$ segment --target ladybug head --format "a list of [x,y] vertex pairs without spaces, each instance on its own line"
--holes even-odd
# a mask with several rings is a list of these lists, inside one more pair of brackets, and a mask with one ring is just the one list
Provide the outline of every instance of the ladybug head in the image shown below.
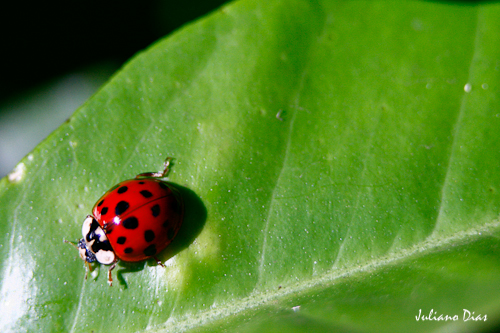
[[92,215],[88,215],[82,226],[82,232],[83,238],[78,242],[78,247],[81,259],[89,263],[96,261],[102,264],[109,265],[116,261],[116,256],[109,242],[105,233],[96,220]]
[[90,249],[87,245],[84,239],[83,238],[79,240],[78,244],[78,248],[81,259],[89,263],[96,261],[96,259],[95,255]]

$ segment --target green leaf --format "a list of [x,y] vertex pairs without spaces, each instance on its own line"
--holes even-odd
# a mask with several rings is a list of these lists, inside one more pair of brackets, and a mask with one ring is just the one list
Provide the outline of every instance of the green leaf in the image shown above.
[[[0,185],[0,331],[171,332],[183,331],[296,332],[352,331],[373,332],[481,331],[500,324],[500,223],[498,219],[500,208],[500,98],[500,6],[495,3],[351,1],[237,1],[162,40],[134,58],[64,124],[28,155]],[[166,156],[175,157],[169,180],[182,188],[187,213],[179,236],[162,256],[166,269],[149,262],[132,265],[123,262],[113,273],[116,282],[111,289],[106,283],[107,266],[96,267],[97,276],[84,281],[84,269],[75,249],[63,243],[63,239],[78,240],[82,222],[98,198],[114,184],[142,172],[159,170]],[[433,310],[435,319],[457,316],[457,320],[421,320]],[[463,320],[464,309],[468,310],[479,321]]]

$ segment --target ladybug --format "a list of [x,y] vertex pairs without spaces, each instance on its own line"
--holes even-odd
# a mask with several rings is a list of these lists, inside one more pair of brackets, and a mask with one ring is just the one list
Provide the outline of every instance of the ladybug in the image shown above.
[[164,266],[155,256],[169,245],[176,235],[183,221],[184,205],[179,191],[168,182],[160,180],[168,175],[171,158],[166,158],[163,172],[138,174],[134,179],[124,181],[114,186],[101,197],[93,207],[92,214],[87,216],[82,225],[82,237],[77,245],[81,259],[85,261],[89,269],[92,262],[96,261],[102,264],[111,265],[108,271],[108,283],[112,287],[112,280],[111,271],[115,268],[118,261],[135,262],[142,261],[153,257],[159,265]]

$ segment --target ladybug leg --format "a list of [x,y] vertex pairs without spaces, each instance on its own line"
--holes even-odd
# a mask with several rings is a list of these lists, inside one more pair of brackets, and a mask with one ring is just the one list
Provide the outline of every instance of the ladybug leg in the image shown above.
[[162,260],[160,260],[155,256],[152,257],[156,260],[156,261],[158,265],[164,268],[165,268],[165,265],[160,261]]
[[169,167],[173,158],[169,157],[167,157],[164,162],[164,169],[162,173],[161,177],[166,177],[168,174],[170,170],[170,168]]
[[116,266],[117,262],[114,262],[111,266],[108,271],[108,283],[111,288],[112,285],[112,276],[111,272]]
[[85,261],[85,280],[87,280],[88,274],[88,272],[91,272],[92,274],[92,268],[91,264],[87,261]]
[[170,165],[173,158],[169,157],[167,157],[164,162],[164,170],[161,172],[156,172],[144,173],[138,174],[135,178],[135,179],[148,178],[163,178],[167,176],[170,170]]

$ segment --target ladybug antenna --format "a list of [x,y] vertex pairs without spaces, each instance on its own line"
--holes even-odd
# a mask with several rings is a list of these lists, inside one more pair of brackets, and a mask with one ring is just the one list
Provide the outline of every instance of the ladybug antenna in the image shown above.
[[63,242],[69,244],[77,249],[79,249],[78,245],[76,243],[63,239]]

